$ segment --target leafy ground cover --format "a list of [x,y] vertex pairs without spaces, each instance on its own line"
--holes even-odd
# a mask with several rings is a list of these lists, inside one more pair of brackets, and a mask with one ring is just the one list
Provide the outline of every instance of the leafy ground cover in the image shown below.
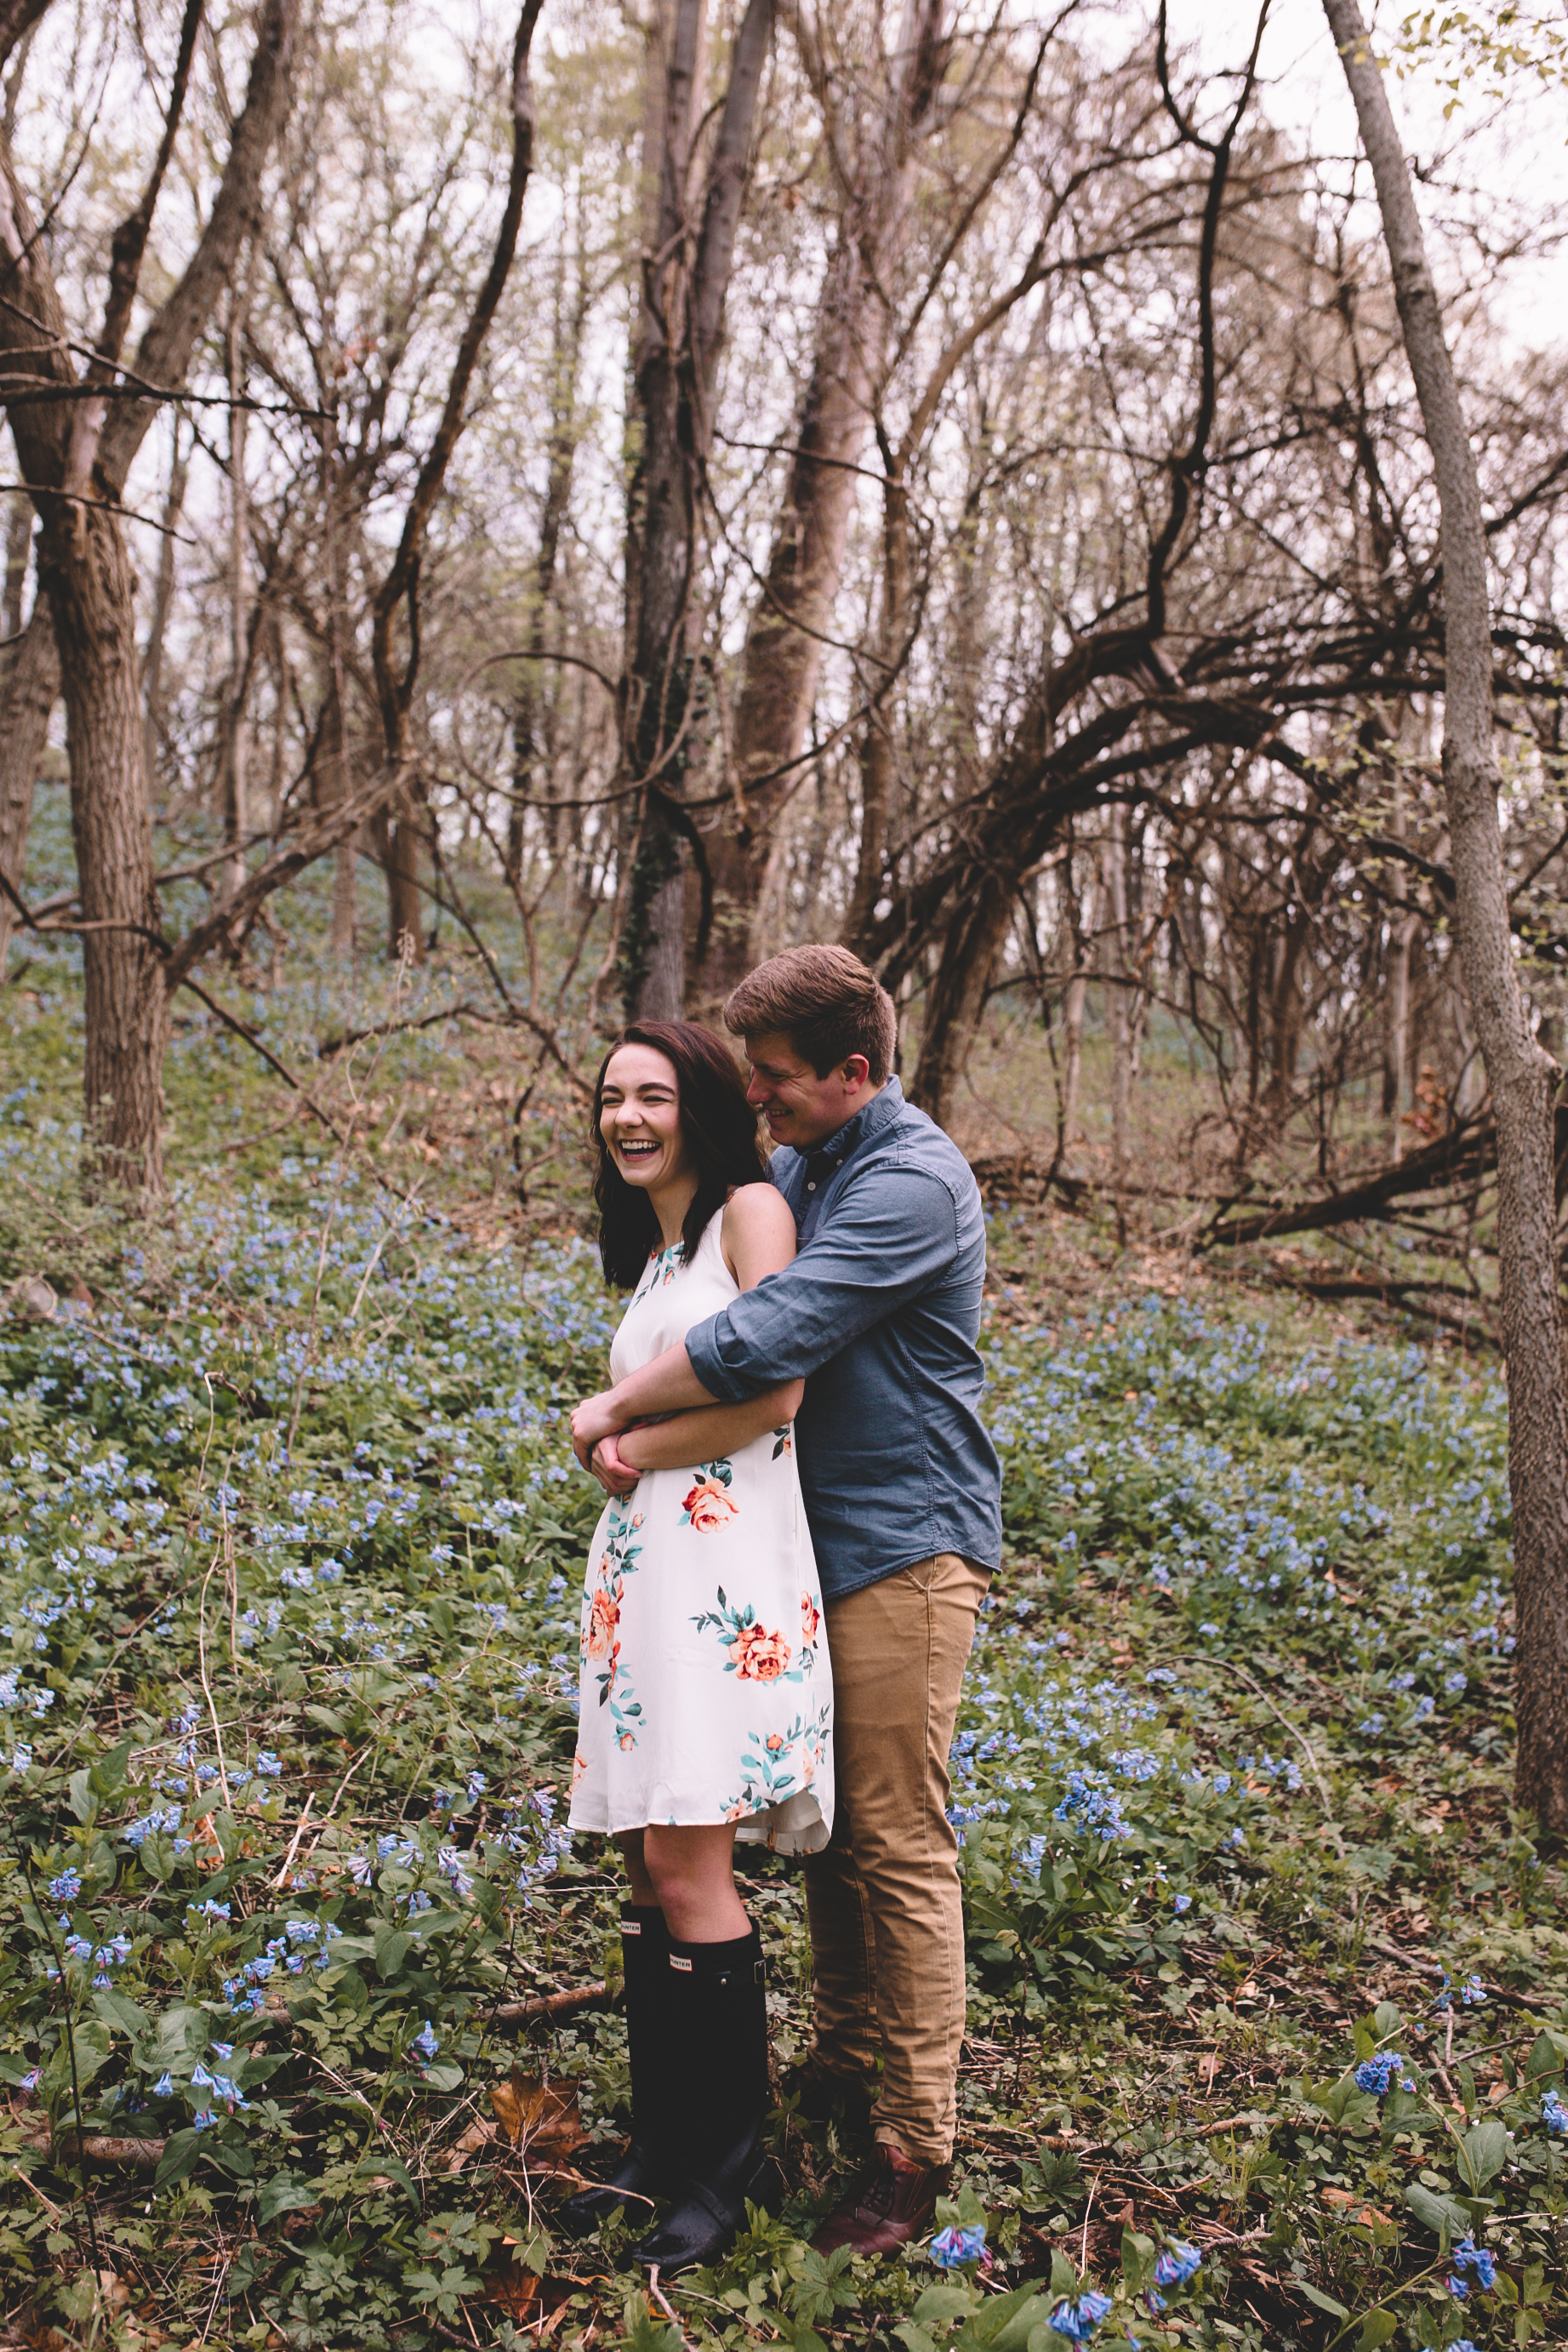
[[[465,1211],[416,1194],[409,1160],[256,1133],[265,1123],[226,1053],[198,1034],[174,1077],[206,1116],[227,1087],[241,1145],[220,1172],[188,1155],[172,1216],[131,1249],[74,1197],[75,1138],[37,1076],[12,1089],[0,1128],[0,1245],[12,1287],[0,1337],[0,2245],[12,2333],[31,2343],[418,2347],[444,2343],[849,2345],[900,2340],[909,2352],[1055,2352],[1061,2345],[1482,2346],[1562,2340],[1568,1979],[1563,1873],[1509,1809],[1510,1646],[1504,1396],[1494,1367],[1348,1331],[1076,1244],[998,1203],[988,1336],[992,1423],[1006,1462],[1009,1557],[985,1616],[952,1763],[970,1926],[972,1996],[949,2263],[823,2263],[803,2242],[853,2144],[784,2112],[778,2140],[791,2194],[714,2273],[675,2282],[651,2309],[613,2235],[585,2247],[551,2232],[551,2207],[626,2097],[611,1871],[560,1830],[574,1717],[577,1585],[597,1496],[571,1469],[563,1414],[601,1365],[614,1313],[570,1213],[525,1221],[470,1181]],[[769,1949],[780,2068],[803,2048],[807,1957],[796,1878],[763,1863],[748,1888]]]

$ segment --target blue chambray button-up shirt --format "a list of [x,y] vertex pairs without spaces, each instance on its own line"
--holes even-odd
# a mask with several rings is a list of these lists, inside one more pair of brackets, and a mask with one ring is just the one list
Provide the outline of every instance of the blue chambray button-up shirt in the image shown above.
[[985,1376],[977,1346],[986,1259],[984,1216],[972,1171],[946,1135],[904,1097],[895,1076],[831,1139],[806,1154],[780,1146],[768,1172],[794,1213],[800,1246],[795,1261],[687,1333],[686,1350],[702,1385],[724,1402],[739,1402],[787,1379],[805,1378],[805,1397],[796,1423],[800,1478],[824,1595],[835,1600],[940,1551],[993,1570],[1000,1559],[999,1466],[978,1412]]

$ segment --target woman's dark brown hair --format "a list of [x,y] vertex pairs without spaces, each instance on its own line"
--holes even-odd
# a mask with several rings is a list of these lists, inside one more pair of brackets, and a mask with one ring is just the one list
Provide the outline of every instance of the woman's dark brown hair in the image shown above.
[[598,1073],[593,1094],[591,1134],[597,1159],[593,1194],[601,1213],[600,1249],[606,1281],[620,1287],[634,1287],[662,1236],[658,1219],[647,1192],[627,1183],[615,1165],[601,1129],[605,1076],[612,1055],[626,1045],[641,1045],[661,1053],[675,1068],[682,1134],[698,1171],[698,1187],[683,1225],[684,1264],[691,1261],[705,1228],[733,1190],[765,1178],[767,1169],[755,1112],[747,1101],[744,1080],[730,1051],[706,1030],[688,1023],[644,1023],[626,1027],[614,1042]]

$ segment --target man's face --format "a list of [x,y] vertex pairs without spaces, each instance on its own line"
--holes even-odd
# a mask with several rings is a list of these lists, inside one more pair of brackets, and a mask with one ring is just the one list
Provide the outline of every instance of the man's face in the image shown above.
[[745,1044],[750,1072],[747,1091],[747,1100],[764,1114],[772,1140],[804,1152],[834,1135],[877,1089],[869,1085],[869,1062],[859,1054],[821,1076],[782,1034],[774,1033],[747,1037]]

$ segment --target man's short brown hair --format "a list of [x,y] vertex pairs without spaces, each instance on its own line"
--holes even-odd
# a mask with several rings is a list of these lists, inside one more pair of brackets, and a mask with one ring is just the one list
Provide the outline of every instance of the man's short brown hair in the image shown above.
[[728,1030],[745,1039],[779,1032],[821,1077],[855,1054],[866,1057],[871,1080],[880,1087],[891,1070],[896,1034],[896,1016],[891,998],[864,962],[841,945],[813,944],[789,949],[761,964],[739,984],[726,1003],[724,1016]]

